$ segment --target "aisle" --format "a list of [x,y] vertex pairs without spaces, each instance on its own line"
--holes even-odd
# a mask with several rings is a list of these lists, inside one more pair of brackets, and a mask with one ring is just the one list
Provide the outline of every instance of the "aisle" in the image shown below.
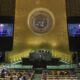
[[41,74],[35,74],[33,80],[41,80]]

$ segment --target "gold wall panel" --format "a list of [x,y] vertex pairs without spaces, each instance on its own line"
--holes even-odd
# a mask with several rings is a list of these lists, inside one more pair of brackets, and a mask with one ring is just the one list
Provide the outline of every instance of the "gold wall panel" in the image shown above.
[[[59,57],[63,58],[61,57],[61,53],[64,54],[68,55],[70,56],[69,51],[68,44],[67,27],[66,20],[66,9],[65,0],[16,0],[15,18],[15,22],[14,35],[14,44],[13,51],[9,53],[11,54],[9,55],[14,55],[23,54],[25,51],[25,56],[28,56],[29,55],[29,51],[36,49],[43,48],[51,49],[53,53],[54,54],[52,55],[57,57],[56,55],[56,51],[58,51],[58,56]],[[33,10],[37,8],[46,8],[51,11],[54,15],[55,19],[55,23],[54,27],[48,34],[38,35],[34,34],[29,28],[27,22],[27,20],[29,13]],[[65,56],[64,56],[65,58],[67,57]],[[69,57],[69,58],[70,59],[71,57]],[[68,57],[67,58],[68,60]]]

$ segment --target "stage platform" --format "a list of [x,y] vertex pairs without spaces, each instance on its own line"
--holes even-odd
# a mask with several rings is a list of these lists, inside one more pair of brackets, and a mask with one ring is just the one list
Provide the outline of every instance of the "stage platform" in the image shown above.
[[36,70],[41,69],[56,70],[58,70],[67,69],[65,70],[70,69],[76,69],[77,66],[75,64],[71,64],[61,65],[56,66],[58,65],[47,65],[46,68],[33,68],[33,65],[28,65],[16,64],[4,64],[6,65],[1,65],[0,68],[4,68],[13,69],[38,69]]

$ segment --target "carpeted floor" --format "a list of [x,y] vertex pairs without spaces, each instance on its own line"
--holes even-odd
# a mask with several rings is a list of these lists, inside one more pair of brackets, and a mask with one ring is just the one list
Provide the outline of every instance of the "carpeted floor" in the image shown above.
[[41,74],[35,74],[33,80],[41,80]]

